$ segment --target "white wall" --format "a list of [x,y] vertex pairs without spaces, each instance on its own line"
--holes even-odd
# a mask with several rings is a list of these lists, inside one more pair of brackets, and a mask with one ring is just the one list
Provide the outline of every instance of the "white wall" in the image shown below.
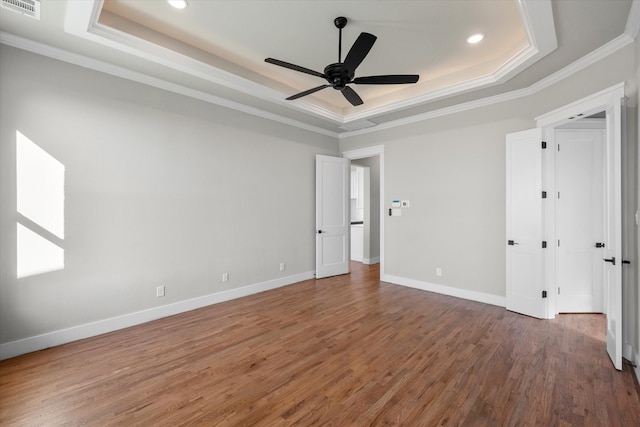
[[[0,159],[0,344],[254,284],[311,274],[314,268],[314,154],[339,155],[336,140],[50,59],[2,45],[0,49],[0,106],[1,112]],[[64,270],[16,279],[16,131],[20,131],[66,167],[65,203]],[[155,295],[157,285],[166,285],[166,296],[158,299]],[[221,283],[221,273],[228,272],[231,280]],[[286,262],[286,271],[279,272],[279,262]]]
[[[411,208],[403,209],[401,217],[385,217],[385,273],[407,283],[444,290],[448,293],[498,302],[505,296],[505,264],[506,260],[505,209],[505,134],[535,127],[534,118],[625,80],[635,87],[634,45],[629,45],[595,64],[552,86],[527,97],[385,130],[341,139],[341,152],[370,146],[385,145],[385,208],[390,208],[392,199],[411,200]],[[442,267],[443,277],[435,276],[436,267]]]

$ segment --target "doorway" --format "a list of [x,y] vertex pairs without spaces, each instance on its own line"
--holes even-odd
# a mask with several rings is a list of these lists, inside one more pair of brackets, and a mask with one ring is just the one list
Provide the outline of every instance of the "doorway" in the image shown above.
[[[605,111],[605,145],[604,152],[603,241],[606,245],[602,249],[603,287],[603,311],[606,315],[606,345],[607,351],[616,369],[622,369],[622,352],[623,342],[622,327],[628,320],[623,318],[622,306],[623,258],[622,233],[623,221],[622,198],[622,151],[624,83],[619,84],[537,118],[537,127],[543,130],[543,141],[551,142],[550,146],[554,148],[555,134],[557,130],[581,118],[590,116],[598,112]],[[545,283],[554,286],[558,270],[556,253],[557,245],[551,245],[552,250],[546,252],[543,267],[545,271]],[[544,182],[551,187],[552,195],[556,192],[556,172],[555,163],[557,159],[555,150],[546,150],[545,156],[547,167],[544,172]],[[555,239],[558,228],[555,206],[556,198],[551,198],[545,211],[545,227],[547,236]],[[543,304],[547,305],[550,317],[554,317],[558,310],[557,292],[551,292]]]
[[556,256],[557,313],[604,313],[603,276],[604,272],[602,259],[605,246],[604,237],[604,182],[605,133],[606,123],[603,113],[596,116],[572,123],[568,126],[556,128],[555,133],[556,167],[556,228],[557,247]]
[[[384,269],[384,221],[383,210],[384,188],[384,146],[376,146],[341,153],[344,157],[350,159],[352,166],[357,168],[362,167],[363,187],[364,194],[370,197],[363,199],[362,210],[362,224],[354,224],[360,225],[361,230],[356,230],[356,236],[361,231],[363,244],[362,255],[362,261],[358,261],[369,265],[380,264],[380,276],[382,277]],[[352,205],[358,202],[352,201]]]

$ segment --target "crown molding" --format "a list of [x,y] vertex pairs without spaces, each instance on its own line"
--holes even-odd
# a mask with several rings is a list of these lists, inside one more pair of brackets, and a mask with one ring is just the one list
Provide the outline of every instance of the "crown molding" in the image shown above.
[[637,37],[640,30],[640,0],[633,0],[631,8],[625,29],[625,34],[634,40]]
[[[355,131],[335,132],[292,119],[257,108],[245,105],[201,91],[189,88],[105,62],[10,34],[5,32],[0,32],[0,43],[101,72],[127,79],[213,104],[323,135],[340,139],[379,131],[503,102],[531,95],[576,73],[633,42],[640,28],[640,0],[634,0],[631,9],[624,34],[555,73],[526,88],[444,108],[385,123],[369,128]],[[83,32],[90,35],[88,22],[95,22],[102,6],[103,0],[81,2],[72,2],[75,8],[72,13],[66,15],[65,28],[74,32]],[[370,109],[361,116],[355,115],[348,116],[347,120],[335,114],[328,119],[333,123],[344,124],[372,116]],[[489,75],[457,86],[458,92],[473,89],[480,79],[486,84],[494,83]],[[428,94],[421,102],[431,101],[449,96],[454,93],[445,89]],[[390,111],[395,111],[416,105],[409,103],[395,103],[390,105]],[[215,75],[223,85],[227,78],[238,78],[228,72],[227,76]],[[279,92],[274,91],[278,97],[273,101],[281,105],[290,106],[295,103],[286,103],[281,100]],[[325,113],[312,113],[308,111],[312,115],[327,118]],[[105,31],[115,31],[112,29],[99,28],[96,32]],[[160,47],[149,43],[152,50]],[[518,4],[523,4],[523,0],[519,0]],[[93,34],[88,37],[99,37]],[[528,0],[527,5],[533,3]],[[106,38],[100,36],[101,41]]]
[[344,122],[343,116],[326,108],[302,102],[292,103],[285,101],[281,92],[238,76],[206,63],[132,35],[99,23],[98,21],[103,4],[103,0],[90,0],[86,1],[68,2],[65,18],[64,28],[67,33],[89,41],[103,45],[209,82],[220,85],[299,111],[340,124]]
[[498,84],[508,80],[525,68],[545,56],[557,47],[551,0],[516,0],[517,5],[530,45],[491,73],[452,86],[381,106],[368,109],[361,107],[357,113],[345,115],[303,100],[296,102],[287,102],[283,93],[247,79],[243,78],[187,56],[99,23],[98,18],[103,5],[103,0],[94,0],[68,3],[65,19],[65,31],[71,34],[127,53],[207,81],[227,87],[276,104],[320,118],[339,125],[412,107],[439,99]]
[[[341,139],[405,125],[435,118],[467,111],[477,108],[500,103],[532,95],[567,78],[623,48],[635,40],[626,34],[622,35],[553,74],[525,88],[448,107],[381,124],[375,127],[354,131],[340,133],[339,138]],[[639,0],[634,0],[636,4]]]
[[540,1],[518,0],[517,4],[527,35],[530,44],[491,73],[464,81],[460,83],[412,97],[407,99],[351,114],[344,118],[345,123],[373,117],[401,110],[453,96],[460,95],[471,91],[490,87],[506,82],[523,70],[552,52],[557,48],[557,42],[551,2],[546,0]]
[[203,101],[212,104],[305,130],[332,137],[338,137],[338,133],[279,115],[258,108],[252,107],[204,92],[160,79],[122,67],[74,53],[58,48],[4,32],[0,32],[0,43],[68,63],[147,85]]

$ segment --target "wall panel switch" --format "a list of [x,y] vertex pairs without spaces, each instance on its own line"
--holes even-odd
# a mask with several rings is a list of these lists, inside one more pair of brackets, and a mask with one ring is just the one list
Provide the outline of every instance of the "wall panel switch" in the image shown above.
[[165,295],[165,287],[163,286],[157,286],[156,291],[156,297],[164,297]]

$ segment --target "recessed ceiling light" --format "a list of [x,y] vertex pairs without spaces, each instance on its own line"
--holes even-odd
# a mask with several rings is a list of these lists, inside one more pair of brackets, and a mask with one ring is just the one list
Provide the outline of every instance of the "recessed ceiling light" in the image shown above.
[[467,40],[467,43],[471,44],[475,44],[483,40],[484,38],[484,34],[480,33],[470,36]]
[[177,9],[183,9],[187,7],[187,1],[185,0],[167,0],[169,4],[173,7]]

